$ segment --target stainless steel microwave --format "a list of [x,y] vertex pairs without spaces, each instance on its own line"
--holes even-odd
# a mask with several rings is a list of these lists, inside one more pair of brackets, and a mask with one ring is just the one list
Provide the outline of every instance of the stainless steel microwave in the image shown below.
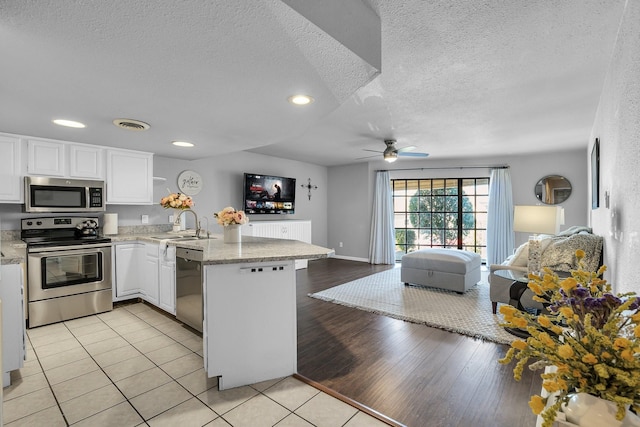
[[57,178],[45,177],[25,176],[25,197],[24,212],[100,212],[105,211],[105,204],[104,181]]

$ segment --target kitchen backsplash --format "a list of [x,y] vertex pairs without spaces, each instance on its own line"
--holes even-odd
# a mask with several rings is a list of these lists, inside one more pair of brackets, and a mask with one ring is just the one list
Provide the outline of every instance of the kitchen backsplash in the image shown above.
[[20,238],[20,231],[10,230],[4,230],[0,231],[0,239],[3,241],[19,240]]
[[[147,225],[125,226],[118,226],[118,235],[135,234],[147,234],[168,232],[172,230],[172,224],[161,224],[159,225]],[[1,241],[5,241],[20,240],[20,230],[2,230],[0,233],[0,237]]]
[[167,232],[172,230],[172,224],[151,224],[147,225],[123,226],[118,226],[118,235],[135,234],[143,234],[160,233]]

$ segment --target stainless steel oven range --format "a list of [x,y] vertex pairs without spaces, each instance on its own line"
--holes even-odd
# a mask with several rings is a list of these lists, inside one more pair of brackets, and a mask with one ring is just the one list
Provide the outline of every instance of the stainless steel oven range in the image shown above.
[[111,249],[111,239],[100,236],[99,218],[75,217],[24,218],[21,222],[21,239],[27,243],[27,277],[28,327],[30,328],[112,310]]

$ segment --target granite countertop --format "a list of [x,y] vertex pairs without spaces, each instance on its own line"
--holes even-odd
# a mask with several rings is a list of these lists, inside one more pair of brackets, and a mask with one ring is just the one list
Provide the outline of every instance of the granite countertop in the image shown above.
[[3,240],[0,248],[1,252],[1,265],[25,263],[26,259],[26,243],[20,240]]
[[[109,236],[113,243],[132,241],[142,241],[203,251],[203,264],[226,264],[252,262],[263,262],[302,259],[311,259],[326,258],[333,255],[334,251],[330,249],[294,240],[244,236],[241,243],[224,243],[222,234],[211,234],[210,238],[189,240],[174,240],[176,236],[194,236],[194,230],[188,230],[178,233],[169,232],[143,233],[128,233]],[[1,264],[18,264],[26,261],[26,243],[20,240],[2,240],[1,251],[2,251]]]
[[[176,233],[169,232],[165,233],[115,235],[110,237],[114,243],[126,241],[143,241],[203,251],[203,264],[226,264],[252,262],[263,262],[302,259],[310,259],[327,258],[335,252],[330,249],[294,240],[290,240],[249,236],[242,236],[242,243],[224,243],[222,234],[211,234],[210,238],[187,240],[175,240]],[[193,231],[188,230],[176,234],[182,236],[193,236]]]

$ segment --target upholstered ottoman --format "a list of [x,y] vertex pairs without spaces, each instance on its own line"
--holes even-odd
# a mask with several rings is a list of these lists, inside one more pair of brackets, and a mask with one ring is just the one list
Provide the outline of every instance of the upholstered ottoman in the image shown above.
[[481,280],[481,259],[480,255],[472,252],[454,249],[446,249],[430,248],[408,253],[401,258],[401,280],[406,284],[412,284],[428,286],[463,293]]

